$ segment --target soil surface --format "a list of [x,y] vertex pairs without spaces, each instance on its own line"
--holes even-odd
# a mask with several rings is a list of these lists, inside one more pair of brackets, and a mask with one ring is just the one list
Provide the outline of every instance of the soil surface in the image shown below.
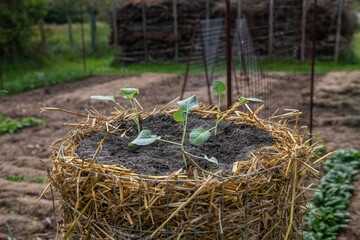
[[[233,162],[246,160],[250,158],[249,152],[264,146],[268,146],[273,144],[273,140],[270,133],[257,129],[247,125],[224,121],[219,123],[217,136],[211,136],[209,140],[202,145],[197,147],[191,145],[189,141],[189,135],[192,129],[200,127],[207,129],[214,127],[216,121],[212,119],[203,119],[195,115],[189,115],[187,127],[186,140],[184,144],[186,151],[196,156],[203,157],[206,155],[209,157],[215,157],[219,162],[219,166],[215,168],[214,164],[202,159],[191,158],[203,169],[215,172],[223,170],[223,174],[232,175]],[[183,168],[185,164],[182,158],[179,146],[158,141],[146,146],[128,146],[128,143],[135,139],[138,135],[137,128],[133,121],[123,121],[115,125],[123,130],[108,136],[102,146],[102,150],[97,157],[97,162],[110,165],[115,164],[121,165],[131,169],[140,174],[149,175],[169,175],[173,172]],[[183,124],[175,122],[170,115],[160,115],[151,117],[140,124],[143,129],[151,130],[152,133],[162,137],[162,139],[180,143],[182,138]],[[105,131],[91,135],[81,141],[76,153],[82,158],[91,160],[99,143],[105,137]],[[187,166],[194,165],[187,161]]]
[[[59,107],[83,113],[92,106],[97,109],[102,109],[105,115],[112,111],[113,106],[105,102],[89,100],[91,95],[110,95],[119,96],[118,92],[121,87],[140,87],[141,93],[138,98],[145,110],[150,111],[155,107],[160,107],[180,95],[182,77],[173,75],[155,74],[146,74],[139,76],[107,76],[95,77],[80,81],[56,86],[43,88],[18,94],[0,97],[0,113],[18,119],[27,116],[39,117],[47,119],[48,123],[44,126],[29,128],[12,135],[0,135],[0,239],[8,239],[10,232],[18,239],[56,239],[57,224],[61,223],[60,218],[53,215],[53,204],[49,190],[37,204],[37,200],[47,184],[32,182],[28,179],[37,178],[47,179],[47,170],[52,167],[52,163],[47,160],[51,153],[50,146],[53,141],[64,136],[71,128],[62,124],[79,122],[79,119],[71,115],[57,112],[45,114],[40,114],[40,108],[46,106]],[[360,126],[359,122],[360,110],[360,72],[335,72],[316,77],[315,88],[314,125],[314,131],[316,139],[323,139],[329,151],[347,147],[360,149]],[[291,81],[287,78],[279,78],[273,80],[273,88],[269,89],[267,95],[277,92],[278,106],[282,108],[299,108],[305,113],[301,120],[306,124],[308,118],[309,88],[309,75],[295,75]],[[350,227],[343,231],[339,239],[344,240],[353,240],[360,239],[360,181],[355,183],[356,188],[351,205],[348,210],[352,214]],[[196,94],[199,101],[207,101],[205,81],[198,78],[190,78],[185,97]],[[17,176],[25,178],[22,182],[14,182],[10,176]],[[56,200],[54,205],[57,209],[60,204]]]

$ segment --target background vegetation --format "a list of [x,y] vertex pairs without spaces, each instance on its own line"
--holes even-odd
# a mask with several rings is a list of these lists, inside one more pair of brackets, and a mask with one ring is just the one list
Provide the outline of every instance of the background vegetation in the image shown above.
[[[0,67],[2,74],[2,81],[0,78],[0,89],[5,89],[10,93],[14,93],[48,85],[71,81],[96,75],[113,74],[134,74],[148,72],[181,73],[185,72],[185,65],[177,62],[156,62],[148,64],[134,64],[125,66],[115,62],[113,53],[115,48],[107,43],[110,32],[111,0],[102,1],[98,0],[16,0],[12,1],[1,1],[0,6],[0,62]],[[330,71],[345,71],[360,70],[360,24],[353,42],[353,47],[342,58],[340,62],[336,63],[330,60],[326,61],[318,61],[316,65],[316,72],[323,73]],[[309,62],[302,63],[290,61],[285,61],[280,65],[267,59],[266,65],[269,70],[292,72],[309,72],[310,66]],[[82,49],[81,23],[84,19],[85,49]],[[86,56],[86,66],[84,66],[83,57],[84,51]],[[354,7],[359,5],[358,1],[353,1]]]

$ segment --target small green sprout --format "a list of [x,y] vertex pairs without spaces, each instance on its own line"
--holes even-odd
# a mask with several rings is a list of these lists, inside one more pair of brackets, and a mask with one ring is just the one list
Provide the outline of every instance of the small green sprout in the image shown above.
[[240,104],[246,104],[248,102],[263,103],[264,101],[260,99],[256,98],[250,98],[240,97],[238,100]]
[[[139,94],[140,92],[140,90],[136,88],[121,88],[120,90],[121,96],[125,99],[129,100],[130,103],[133,109],[135,114],[134,121],[136,123],[138,132],[140,135],[140,124],[139,119],[138,112],[135,101],[135,94]],[[99,100],[104,101],[110,101],[117,105],[121,110],[126,111],[126,109],[118,102],[116,100],[114,96],[107,96],[98,95],[94,96],[91,96],[91,99]]]
[[[218,160],[214,157],[209,158],[205,155],[204,157],[200,157],[192,154],[186,151],[184,147],[188,119],[188,115],[192,112],[193,109],[199,105],[196,99],[195,94],[187,99],[177,102],[179,109],[174,113],[173,118],[176,122],[183,122],[183,131],[182,136],[181,143],[179,143],[167,140],[161,138],[161,136],[153,135],[150,130],[142,130],[136,139],[131,142],[128,146],[137,145],[143,146],[151,144],[155,142],[155,141],[159,141],[179,146],[180,147],[185,167],[187,167],[186,156],[190,156],[195,158],[200,159],[206,160],[218,166]],[[195,146],[199,146],[208,140],[210,136],[210,132],[202,128],[198,128],[191,131],[189,140],[191,144]]]
[[217,114],[217,118],[215,128],[215,136],[217,135],[218,123],[219,125],[221,114],[220,116],[221,109],[220,111],[221,99],[223,95],[226,91],[226,85],[221,81],[215,81],[213,84],[213,90],[216,95],[218,95],[218,102],[217,109],[218,113]]
[[162,137],[156,136],[158,135],[153,135],[151,131],[149,130],[142,130],[135,140],[133,140],[130,144],[129,142],[129,146],[136,145],[144,146],[147,145],[151,144],[157,140],[158,140]]
[[140,90],[136,88],[122,88],[121,87],[120,92],[123,98],[129,100],[130,103],[133,109],[135,114],[134,121],[135,122],[137,126],[138,132],[140,135],[140,123],[139,119],[138,110],[136,106],[135,99],[135,95],[140,93]]
[[105,96],[98,95],[94,96],[91,96],[91,99],[99,100],[104,101],[110,101],[117,105],[118,106],[124,111],[125,111],[125,108],[116,101],[114,96]]

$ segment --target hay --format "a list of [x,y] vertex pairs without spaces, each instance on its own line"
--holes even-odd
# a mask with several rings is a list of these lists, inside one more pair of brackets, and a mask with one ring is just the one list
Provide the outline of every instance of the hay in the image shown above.
[[[105,165],[96,163],[96,153],[91,163],[80,158],[74,153],[82,138],[95,132],[106,131],[110,134],[114,131],[119,131],[112,124],[119,120],[130,120],[133,114],[116,110],[109,119],[92,110],[87,117],[87,121],[76,124],[77,128],[69,132],[67,136],[53,143],[52,159],[55,165],[49,176],[51,185],[60,193],[62,199],[63,219],[63,239],[215,239],[302,239],[299,234],[305,202],[303,180],[311,172],[318,173],[311,167],[315,145],[309,147],[305,145],[305,134],[297,133],[298,125],[292,130],[287,129],[287,119],[291,117],[299,118],[297,112],[271,118],[281,120],[277,123],[258,119],[256,115],[257,111],[248,114],[236,110],[240,104],[235,104],[234,108],[222,113],[224,120],[245,123],[271,133],[275,141],[274,146],[264,147],[253,153],[251,160],[234,163],[233,176],[223,176],[219,173],[210,173],[195,169],[187,172],[180,170],[168,176],[144,176],[118,165]],[[204,117],[216,117],[215,107],[200,107],[193,112]],[[141,111],[141,117],[145,119],[150,115]],[[62,109],[51,108],[44,111],[57,111]],[[96,152],[102,150],[100,143]],[[159,114],[158,110],[150,114]],[[174,111],[161,112],[168,114]]]

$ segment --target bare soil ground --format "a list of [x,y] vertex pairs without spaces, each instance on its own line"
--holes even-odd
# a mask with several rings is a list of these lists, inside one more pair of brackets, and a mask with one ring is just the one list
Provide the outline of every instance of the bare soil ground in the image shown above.
[[[46,178],[48,169],[53,165],[47,160],[51,152],[49,147],[53,141],[63,136],[70,128],[62,125],[66,123],[79,121],[74,116],[58,113],[40,114],[40,108],[46,106],[59,107],[73,110],[79,112],[84,112],[92,106],[98,109],[102,109],[106,115],[112,108],[111,104],[89,100],[91,95],[113,95],[118,96],[118,90],[122,87],[134,86],[141,89],[139,100],[146,110],[151,110],[155,107],[159,107],[177,97],[180,93],[182,78],[174,75],[156,74],[145,74],[140,76],[102,76],[57,86],[44,88],[0,98],[0,113],[15,118],[19,118],[27,116],[46,118],[49,122],[44,126],[25,129],[17,134],[0,136],[0,239],[8,239],[11,232],[17,239],[55,239],[60,218],[53,215],[53,204],[50,191],[37,203],[38,198],[47,184],[31,183],[26,181],[20,182],[15,182],[8,180],[8,176],[15,175],[28,179],[36,177]],[[315,118],[315,131],[326,143],[329,151],[345,147],[360,149],[360,72],[343,72],[341,73],[331,73],[317,77],[316,84],[316,93],[314,114]],[[308,99],[309,93],[307,76],[300,76],[289,82],[286,78],[278,80],[277,86],[279,94],[278,98],[289,107],[308,106]],[[360,182],[356,182],[357,190],[349,210],[352,215],[352,221],[349,228],[344,231],[339,239],[343,240],[360,239]],[[197,94],[200,101],[206,101],[206,93],[205,86],[194,78],[189,84],[187,95]],[[55,209],[59,204],[55,201]],[[295,92],[300,97],[294,97]],[[305,113],[304,119],[308,118]]]

